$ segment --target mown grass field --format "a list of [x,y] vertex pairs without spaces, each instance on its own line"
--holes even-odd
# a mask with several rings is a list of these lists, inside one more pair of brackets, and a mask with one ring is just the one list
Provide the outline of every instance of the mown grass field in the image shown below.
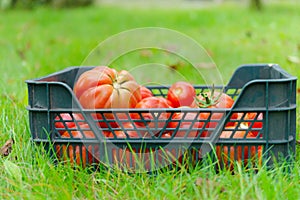
[[[257,172],[236,168],[235,176],[225,171],[217,174],[210,166],[190,171],[183,170],[161,173],[156,176],[140,175],[130,175],[116,171],[104,171],[93,173],[82,170],[74,170],[70,165],[55,165],[39,151],[33,151],[30,141],[28,114],[26,109],[27,97],[25,80],[40,77],[63,69],[70,66],[80,66],[88,54],[102,41],[110,36],[132,28],[151,27],[162,27],[172,29],[187,35],[199,43],[207,50],[219,69],[226,83],[229,79],[233,72],[239,65],[249,63],[278,63],[288,72],[300,78],[300,37],[298,30],[300,18],[299,14],[300,6],[298,2],[281,4],[268,4],[262,12],[257,12],[239,4],[228,4],[218,5],[207,8],[154,8],[123,7],[102,5],[91,7],[59,10],[46,8],[39,8],[32,10],[9,10],[0,12],[0,127],[0,145],[10,138],[14,138],[15,142],[12,152],[9,156],[0,158],[0,199],[57,199],[61,197],[65,199],[214,199],[300,199],[300,167],[299,152],[295,162],[295,166],[290,173],[283,173],[281,165],[271,170],[261,169]],[[167,60],[161,64],[171,65],[176,64],[177,60]],[[299,133],[299,113],[297,119],[297,130]]]

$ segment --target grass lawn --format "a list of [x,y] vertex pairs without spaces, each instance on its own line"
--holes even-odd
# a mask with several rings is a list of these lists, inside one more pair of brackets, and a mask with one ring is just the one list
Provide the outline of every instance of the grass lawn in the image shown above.
[[[161,173],[156,176],[140,175],[130,175],[116,171],[107,170],[96,173],[91,173],[84,170],[73,170],[72,166],[64,165],[56,166],[39,151],[33,151],[30,142],[30,134],[28,122],[27,101],[27,88],[24,80],[40,77],[63,69],[70,66],[78,66],[84,64],[84,59],[98,44],[110,36],[132,28],[149,27],[162,27],[176,30],[192,38],[204,47],[212,58],[226,83],[239,65],[249,63],[279,63],[287,72],[300,78],[300,37],[298,29],[300,18],[299,11],[300,5],[295,3],[268,4],[262,12],[256,12],[242,5],[234,4],[228,4],[218,5],[207,8],[192,7],[182,9],[173,7],[169,9],[161,7],[153,8],[119,7],[115,5],[101,5],[93,7],[59,10],[44,8],[40,8],[32,10],[12,10],[0,12],[0,128],[0,146],[11,137],[15,139],[12,153],[7,157],[0,157],[0,199],[57,199],[61,197],[65,199],[132,199],[217,199],[300,199],[300,161],[298,152],[295,166],[290,173],[284,173],[281,165],[271,170],[261,169],[257,172],[247,171],[237,166],[235,175],[225,171],[218,174],[209,166],[188,172],[184,170]],[[160,58],[153,56],[166,65],[178,65],[178,60]],[[128,66],[130,60],[120,58],[119,64]],[[299,132],[299,116],[297,112],[297,131]],[[146,55],[143,59],[149,59],[146,51]],[[138,63],[140,59],[131,59]],[[187,76],[193,76],[187,72]]]

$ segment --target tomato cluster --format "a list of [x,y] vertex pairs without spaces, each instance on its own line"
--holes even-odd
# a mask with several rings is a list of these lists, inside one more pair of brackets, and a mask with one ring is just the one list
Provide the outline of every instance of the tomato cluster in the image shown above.
[[[218,92],[213,90],[197,93],[194,87],[191,83],[184,81],[179,81],[171,85],[164,97],[154,95],[150,89],[137,83],[134,78],[128,71],[124,70],[119,71],[105,66],[100,66],[87,71],[82,74],[75,83],[73,90],[83,108],[88,109],[121,109],[126,108],[144,110],[157,110],[157,112],[134,112],[126,113],[122,112],[101,114],[96,112],[92,114],[98,126],[104,130],[109,130],[114,129],[114,131],[102,131],[103,135],[109,139],[114,138],[148,138],[159,137],[163,139],[180,138],[201,138],[210,137],[219,123],[225,119],[226,114],[224,110],[230,108],[234,105],[234,100],[230,96],[223,92]],[[263,118],[262,113],[240,113],[234,112],[230,114],[230,119],[225,125],[225,130],[221,133],[220,138],[256,138],[262,136],[260,132],[263,125],[262,120]],[[95,136],[81,114],[67,113],[63,113],[55,117],[55,127],[62,138],[95,138]],[[228,159],[245,160],[255,155],[262,148],[249,150],[245,146],[243,151],[238,147],[230,146],[223,147],[217,146],[216,153],[218,158],[228,163]],[[89,162],[94,157],[86,152],[85,146],[80,149],[71,147],[69,154],[73,160],[70,161],[78,163],[79,152]],[[191,109],[187,112],[170,112],[170,108],[183,109]],[[76,129],[88,128],[88,131],[76,130]],[[245,127],[243,131],[237,129],[241,126]],[[228,131],[231,127],[235,127],[233,131]],[[67,149],[64,147],[63,152],[66,153]],[[201,107],[201,113],[197,110]],[[248,128],[252,129],[247,131]]]

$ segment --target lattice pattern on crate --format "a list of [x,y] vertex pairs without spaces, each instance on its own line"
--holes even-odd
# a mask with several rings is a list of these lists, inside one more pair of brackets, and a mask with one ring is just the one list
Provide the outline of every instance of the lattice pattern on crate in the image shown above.
[[225,92],[225,93],[231,97],[232,99],[236,100],[241,91],[241,89],[237,88],[227,88]]
[[220,138],[229,139],[241,138],[254,139],[262,139],[264,136],[263,131],[264,133],[263,116],[264,116],[262,112],[233,112],[231,116],[235,116],[234,118],[232,117],[230,119],[227,123],[223,130],[224,134],[220,134]]
[[[95,124],[101,134],[105,137],[113,139],[123,139],[121,138],[133,139],[146,138],[150,139],[197,138],[204,138],[211,137],[220,123],[223,123],[227,115],[226,110],[222,110],[190,109],[178,110],[178,112],[171,110],[132,110],[98,111],[97,112],[91,111],[85,112],[85,116],[89,116],[92,121],[88,122],[81,113],[55,113],[54,118],[54,128],[55,132],[58,137],[67,138],[94,139],[96,138],[89,124]],[[243,112],[232,112],[228,118],[228,122],[224,123],[223,131],[220,137],[232,139],[251,138],[261,138],[263,135],[263,114],[256,112],[247,113]]]

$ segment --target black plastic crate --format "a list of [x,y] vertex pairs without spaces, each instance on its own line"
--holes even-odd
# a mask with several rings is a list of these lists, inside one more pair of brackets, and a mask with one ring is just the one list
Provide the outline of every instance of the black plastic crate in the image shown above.
[[[67,160],[77,164],[92,165],[104,164],[110,166],[126,167],[136,170],[143,169],[147,171],[163,167],[168,167],[185,162],[192,164],[209,161],[219,167],[231,168],[234,161],[238,161],[245,165],[258,165],[265,160],[270,167],[276,161],[293,159],[295,155],[296,127],[296,78],[287,73],[276,64],[257,64],[239,66],[226,86],[216,86],[215,89],[226,93],[236,100],[232,108],[224,109],[198,108],[194,109],[185,108],[155,109],[103,109],[91,110],[82,108],[72,90],[78,75],[94,67],[71,67],[59,72],[40,78],[26,81],[28,85],[29,103],[28,107],[30,127],[33,142],[37,144],[43,144],[46,150],[58,160],[63,161]],[[148,87],[156,96],[166,96],[169,86],[150,86]],[[133,119],[129,117],[132,112],[141,115],[148,112],[152,117],[152,122],[145,119]],[[197,93],[210,90],[208,86],[194,85]],[[182,119],[173,119],[174,115],[179,112],[183,114]],[[135,121],[146,124],[142,128],[136,126]],[[201,128],[192,126],[197,122],[204,123]],[[171,128],[167,126],[171,122],[178,122],[176,126]],[[180,122],[190,124],[184,128],[180,128]],[[107,128],[99,128],[98,123],[107,124]],[[161,114],[168,114],[168,119],[160,119]],[[69,128],[69,123],[74,123],[77,128]],[[202,119],[197,116],[206,113],[206,118]],[[124,122],[133,126],[123,127]],[[113,118],[106,118],[107,114],[112,114]],[[252,119],[248,118],[249,113],[253,114]],[[228,128],[227,124],[236,124]],[[120,114],[127,117],[118,118]],[[103,116],[96,119],[95,115]],[[116,122],[120,126],[113,126]],[[249,136],[254,132],[256,136]],[[216,119],[215,115],[221,116]]]

